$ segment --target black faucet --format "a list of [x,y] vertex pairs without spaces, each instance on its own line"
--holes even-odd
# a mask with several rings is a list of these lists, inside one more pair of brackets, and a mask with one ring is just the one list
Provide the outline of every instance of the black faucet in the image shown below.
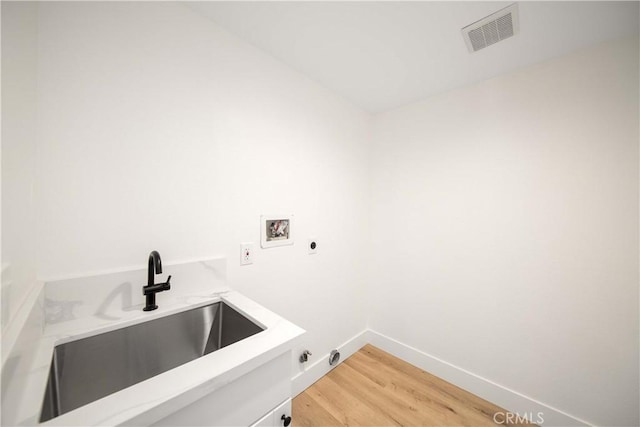
[[148,263],[148,282],[146,286],[143,286],[143,293],[146,297],[146,306],[142,309],[145,311],[151,311],[157,309],[158,307],[155,303],[156,293],[161,292],[166,290],[170,290],[170,281],[171,277],[170,275],[165,283],[154,284],[154,274],[162,274],[162,264],[160,256],[157,251],[152,251],[149,256]]

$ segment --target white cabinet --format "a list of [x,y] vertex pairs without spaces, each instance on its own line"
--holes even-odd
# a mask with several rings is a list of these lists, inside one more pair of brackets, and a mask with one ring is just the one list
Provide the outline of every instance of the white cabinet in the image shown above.
[[251,427],[272,427],[274,426],[273,422],[274,416],[273,411],[272,411],[268,413],[258,421],[251,425]]
[[[292,417],[291,404],[291,399],[288,399],[280,405],[273,411],[274,419],[274,426],[284,426],[285,422],[282,418]],[[289,427],[291,421],[289,418]]]
[[284,427],[285,423],[289,426],[291,426],[291,399],[287,399],[287,400],[268,413],[259,420],[250,426],[252,427]]
[[[280,418],[285,411],[290,417],[291,399],[291,351],[288,351],[266,363],[259,366],[240,377],[216,389],[201,399],[157,421],[154,426],[258,426],[265,427],[284,426]],[[274,419],[274,410],[279,410],[277,420]]]

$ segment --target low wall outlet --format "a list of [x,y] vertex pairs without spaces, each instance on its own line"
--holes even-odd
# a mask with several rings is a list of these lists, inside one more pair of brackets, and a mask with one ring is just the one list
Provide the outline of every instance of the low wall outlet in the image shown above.
[[242,243],[241,246],[241,254],[240,265],[248,265],[253,263],[253,255],[254,247],[253,243]]
[[311,254],[316,254],[318,249],[318,245],[317,238],[313,237],[308,239],[308,253]]

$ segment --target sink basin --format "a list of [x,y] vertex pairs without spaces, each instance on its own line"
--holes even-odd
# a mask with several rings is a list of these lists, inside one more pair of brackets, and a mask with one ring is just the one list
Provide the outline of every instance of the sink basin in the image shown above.
[[50,371],[40,418],[41,423],[77,408],[191,361],[258,333],[263,329],[223,302],[219,302],[210,305],[159,318],[113,331],[59,345],[54,348]]

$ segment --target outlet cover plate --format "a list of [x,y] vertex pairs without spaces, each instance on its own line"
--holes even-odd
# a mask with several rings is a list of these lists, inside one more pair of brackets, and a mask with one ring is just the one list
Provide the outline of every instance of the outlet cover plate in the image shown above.
[[242,243],[241,246],[241,252],[240,265],[249,265],[253,263],[254,245],[253,243]]

